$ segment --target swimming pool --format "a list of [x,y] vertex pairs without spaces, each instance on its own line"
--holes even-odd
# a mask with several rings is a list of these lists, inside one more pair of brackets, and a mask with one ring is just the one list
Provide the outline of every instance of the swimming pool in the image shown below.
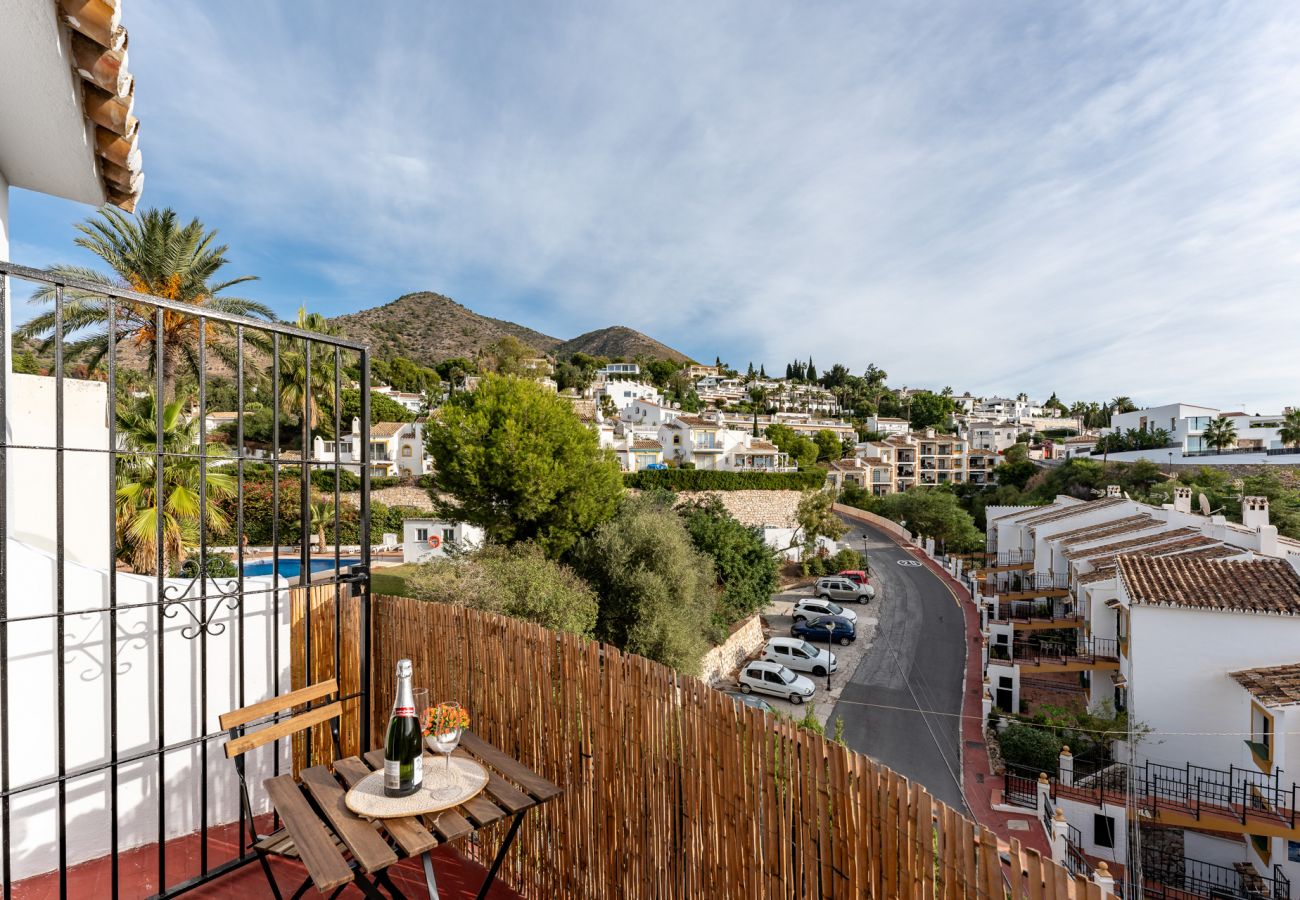
[[[265,559],[246,562],[243,567],[243,575],[248,576],[262,576],[271,575],[273,571],[273,559]],[[301,571],[301,560],[297,557],[280,557],[279,562],[279,575],[291,579],[297,578]],[[335,563],[333,557],[313,557],[310,561],[310,572],[315,573],[334,569]],[[344,568],[359,563],[360,559],[356,557],[341,557],[339,565]]]

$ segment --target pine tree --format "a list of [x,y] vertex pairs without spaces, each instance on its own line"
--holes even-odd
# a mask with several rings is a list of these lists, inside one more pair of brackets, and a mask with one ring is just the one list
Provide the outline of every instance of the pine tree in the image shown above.
[[766,380],[768,377],[765,371],[765,368],[763,364],[760,364],[759,377],[762,379]]
[[715,367],[720,370],[722,369],[723,365],[720,356],[715,356]]
[[807,369],[806,378],[809,383],[817,381],[817,372],[811,357],[810,357],[808,362]]
[[747,372],[747,376],[750,380],[754,377],[755,373],[754,368],[751,360],[748,364]]
[[786,380],[793,380],[794,376],[794,371],[793,364],[787,363],[785,376]]

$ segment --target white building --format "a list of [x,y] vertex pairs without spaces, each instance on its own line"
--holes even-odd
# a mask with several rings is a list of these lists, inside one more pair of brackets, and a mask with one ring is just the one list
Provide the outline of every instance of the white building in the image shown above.
[[611,380],[603,383],[597,390],[597,399],[609,397],[615,409],[621,413],[638,401],[647,401],[660,406],[663,402],[662,394],[653,384],[632,380]]
[[641,369],[638,363],[610,363],[594,372],[596,376],[608,379],[637,378],[641,373]]
[[[405,475],[418,478],[433,471],[433,461],[425,448],[423,418],[410,423],[378,422],[370,426],[370,475],[380,477],[399,477]],[[351,433],[343,436],[337,442],[317,436],[314,440],[313,459],[324,462],[333,462],[337,456],[338,462],[349,464],[350,470],[360,473],[362,435],[359,419],[354,416]]]
[[[1237,411],[1223,412],[1213,407],[1176,403],[1113,415],[1111,427],[1102,430],[1106,434],[1162,429],[1170,433],[1169,446],[1147,450],[1111,452],[1107,455],[1110,460],[1129,462],[1144,458],[1160,464],[1175,463],[1207,465],[1224,464],[1264,464],[1295,465],[1300,449],[1285,445],[1279,433],[1290,407],[1275,415],[1248,414]],[[1229,419],[1235,427],[1236,439],[1232,446],[1225,448],[1210,448],[1205,439],[1205,431],[1219,415]]]
[[424,396],[419,393],[398,391],[388,385],[377,385],[372,388],[373,392],[383,395],[406,408],[409,412],[418,413],[423,412],[426,405]]
[[[1062,496],[1046,507],[988,508],[990,560],[970,582],[980,599],[986,639],[986,705],[1018,709],[1022,676],[1083,682],[1090,707],[1106,704],[1127,711],[1138,735],[1133,748],[1124,740],[1115,742],[1116,772],[1129,772],[1135,798],[1114,787],[1128,783],[1118,776],[1077,772],[1068,753],[1050,782],[1051,799],[1082,837],[1085,852],[1126,865],[1124,844],[1106,836],[1125,833],[1126,807],[1136,802],[1145,824],[1182,830],[1187,866],[1233,878],[1300,878],[1290,843],[1300,841],[1300,827],[1273,810],[1295,808],[1288,767],[1300,762],[1280,735],[1279,717],[1286,716],[1292,674],[1300,668],[1300,542],[1278,537],[1264,498],[1245,497],[1242,524],[1193,513],[1191,490],[1179,487],[1173,503],[1158,507],[1129,500],[1116,488],[1092,503]],[[1072,639],[1035,640],[1044,629],[1077,635]]]
[[902,436],[909,433],[911,427],[907,419],[874,415],[866,418],[867,429],[885,436],[896,435]]
[[432,518],[410,518],[403,521],[403,563],[424,562],[447,557],[452,554],[483,546],[486,536],[480,527],[464,523]]
[[625,424],[655,429],[672,421],[680,414],[680,410],[664,405],[661,400],[639,398],[634,400],[626,407],[620,411],[619,418]]

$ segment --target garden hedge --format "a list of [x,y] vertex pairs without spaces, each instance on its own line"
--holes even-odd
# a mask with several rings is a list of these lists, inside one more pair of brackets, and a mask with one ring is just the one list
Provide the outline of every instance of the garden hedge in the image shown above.
[[826,470],[815,468],[796,472],[774,473],[726,471],[675,468],[660,470],[645,470],[624,474],[624,480],[627,487],[645,490],[658,488],[679,491],[730,490],[797,490],[818,489],[824,486],[826,479]]

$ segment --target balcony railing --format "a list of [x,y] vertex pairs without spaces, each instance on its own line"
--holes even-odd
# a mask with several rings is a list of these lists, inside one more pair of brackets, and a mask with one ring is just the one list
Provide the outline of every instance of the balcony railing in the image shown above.
[[1297,829],[1296,801],[1300,786],[1282,781],[1280,770],[1269,773],[1231,766],[1226,769],[1204,767],[1188,763],[1181,767],[1148,762],[1136,767],[1115,763],[1090,776],[1074,779],[1071,786],[1052,780],[1052,795],[1099,805],[1104,801],[1124,804],[1135,798],[1140,809],[1154,815],[1165,810],[1205,822],[1205,826],[1226,829],[1228,822],[1246,827],[1254,823]]
[[1082,623],[1082,617],[1078,610],[1074,609],[1072,604],[1063,602],[1059,599],[1048,598],[1025,600],[996,600],[989,606],[990,620],[1002,622],[1059,622],[1073,624]]
[[1141,869],[1143,896],[1155,900],[1186,900],[1191,897],[1200,900],[1291,900],[1291,882],[1278,866],[1273,866],[1272,877],[1265,877],[1254,872],[1244,873],[1237,868],[1186,857],[1175,857],[1160,853],[1158,849],[1144,845],[1142,849],[1142,865]]
[[1060,667],[1097,664],[1104,662],[1118,662],[1118,644],[1115,640],[1080,636],[1074,641],[1042,640],[1033,639],[1013,641],[1008,650],[1007,645],[992,645],[989,658],[1006,662],[1039,666],[1046,668],[1056,665]]

